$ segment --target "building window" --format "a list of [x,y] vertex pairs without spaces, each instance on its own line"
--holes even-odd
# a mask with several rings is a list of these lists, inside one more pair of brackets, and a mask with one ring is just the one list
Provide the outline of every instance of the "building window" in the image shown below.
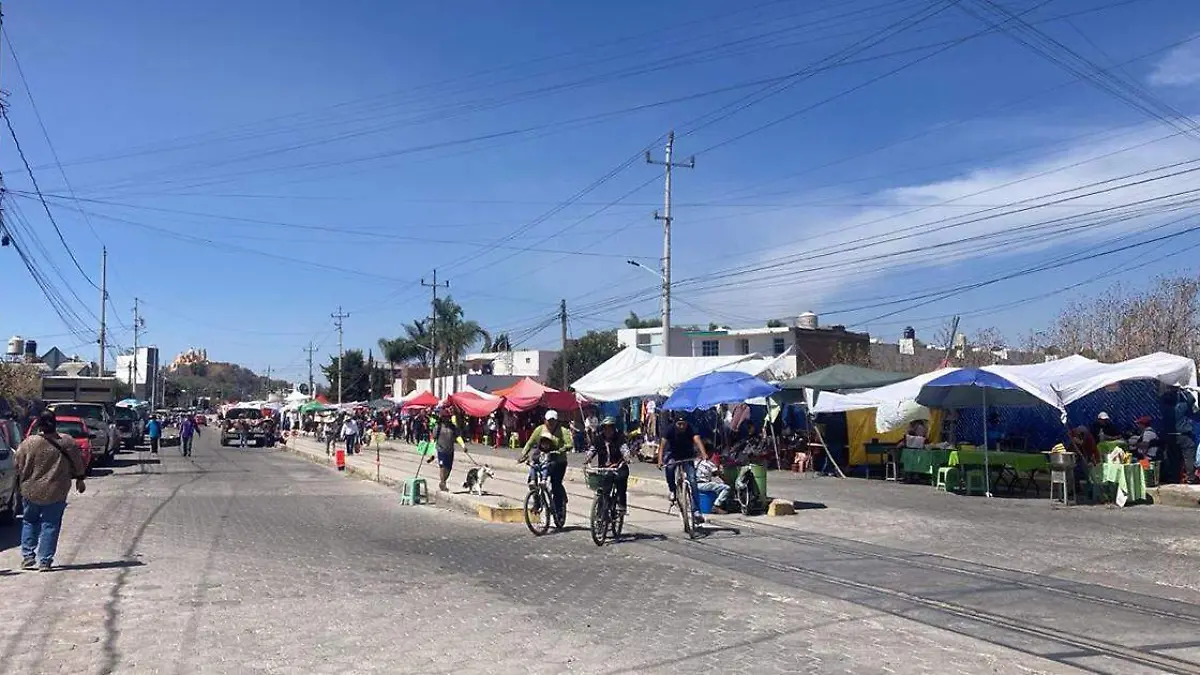
[[773,349],[776,356],[783,354],[786,350],[785,339],[783,338],[774,338],[773,343]]
[[750,345],[748,339],[739,339],[738,342],[739,354],[744,355],[750,354]]
[[701,344],[701,356],[719,356],[719,341],[715,340],[704,340]]

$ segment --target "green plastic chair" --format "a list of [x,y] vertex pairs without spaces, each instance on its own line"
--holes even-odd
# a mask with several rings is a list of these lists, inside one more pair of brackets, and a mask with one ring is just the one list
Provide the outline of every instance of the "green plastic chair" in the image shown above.
[[938,467],[935,488],[934,489],[949,492],[956,488],[959,478],[959,473],[957,467]]
[[966,494],[969,495],[977,492],[982,495],[986,493],[984,471],[980,470],[969,470],[965,472],[966,484]]
[[415,477],[405,478],[402,484],[400,499],[400,505],[417,505],[429,502],[429,494],[427,484],[425,478]]

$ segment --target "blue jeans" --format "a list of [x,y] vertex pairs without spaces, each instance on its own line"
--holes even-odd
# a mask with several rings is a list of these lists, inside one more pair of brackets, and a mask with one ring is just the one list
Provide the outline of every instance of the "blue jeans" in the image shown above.
[[[689,461],[678,465],[683,468],[686,478],[690,485],[693,498],[693,502],[690,506],[693,511],[698,511],[698,504],[695,500],[698,491],[694,461]],[[667,466],[665,470],[665,478],[672,495],[675,496],[675,471],[676,467],[671,466]],[[666,462],[669,465],[673,460],[667,459]]]
[[730,491],[730,487],[724,483],[714,481],[698,484],[699,491],[708,492],[712,492],[716,494],[713,506],[723,508],[729,496]]
[[181,442],[182,454],[186,456],[186,455],[190,455],[193,441],[193,436],[181,436]]
[[42,505],[26,501],[24,504],[21,549],[23,559],[37,558],[40,563],[51,563],[56,551],[62,519],[67,504],[65,500],[60,502]]

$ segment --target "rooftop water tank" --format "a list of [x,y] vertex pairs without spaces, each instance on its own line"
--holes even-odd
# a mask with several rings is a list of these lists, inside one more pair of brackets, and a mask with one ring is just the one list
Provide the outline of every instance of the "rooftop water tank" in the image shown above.
[[36,340],[30,339],[25,341],[24,346],[24,354],[26,362],[35,363],[37,362],[37,350],[38,344]]
[[22,337],[13,335],[8,342],[6,355],[10,357],[18,357],[23,355],[25,342]]
[[818,315],[812,312],[804,312],[797,317],[796,326],[803,329],[814,330],[818,328]]

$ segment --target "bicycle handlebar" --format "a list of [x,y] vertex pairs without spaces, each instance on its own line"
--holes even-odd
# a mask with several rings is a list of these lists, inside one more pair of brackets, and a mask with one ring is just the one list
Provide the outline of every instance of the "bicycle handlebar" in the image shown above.
[[666,468],[671,468],[678,465],[688,463],[694,463],[697,461],[696,458],[689,458],[687,459],[675,460],[665,463],[664,466]]

